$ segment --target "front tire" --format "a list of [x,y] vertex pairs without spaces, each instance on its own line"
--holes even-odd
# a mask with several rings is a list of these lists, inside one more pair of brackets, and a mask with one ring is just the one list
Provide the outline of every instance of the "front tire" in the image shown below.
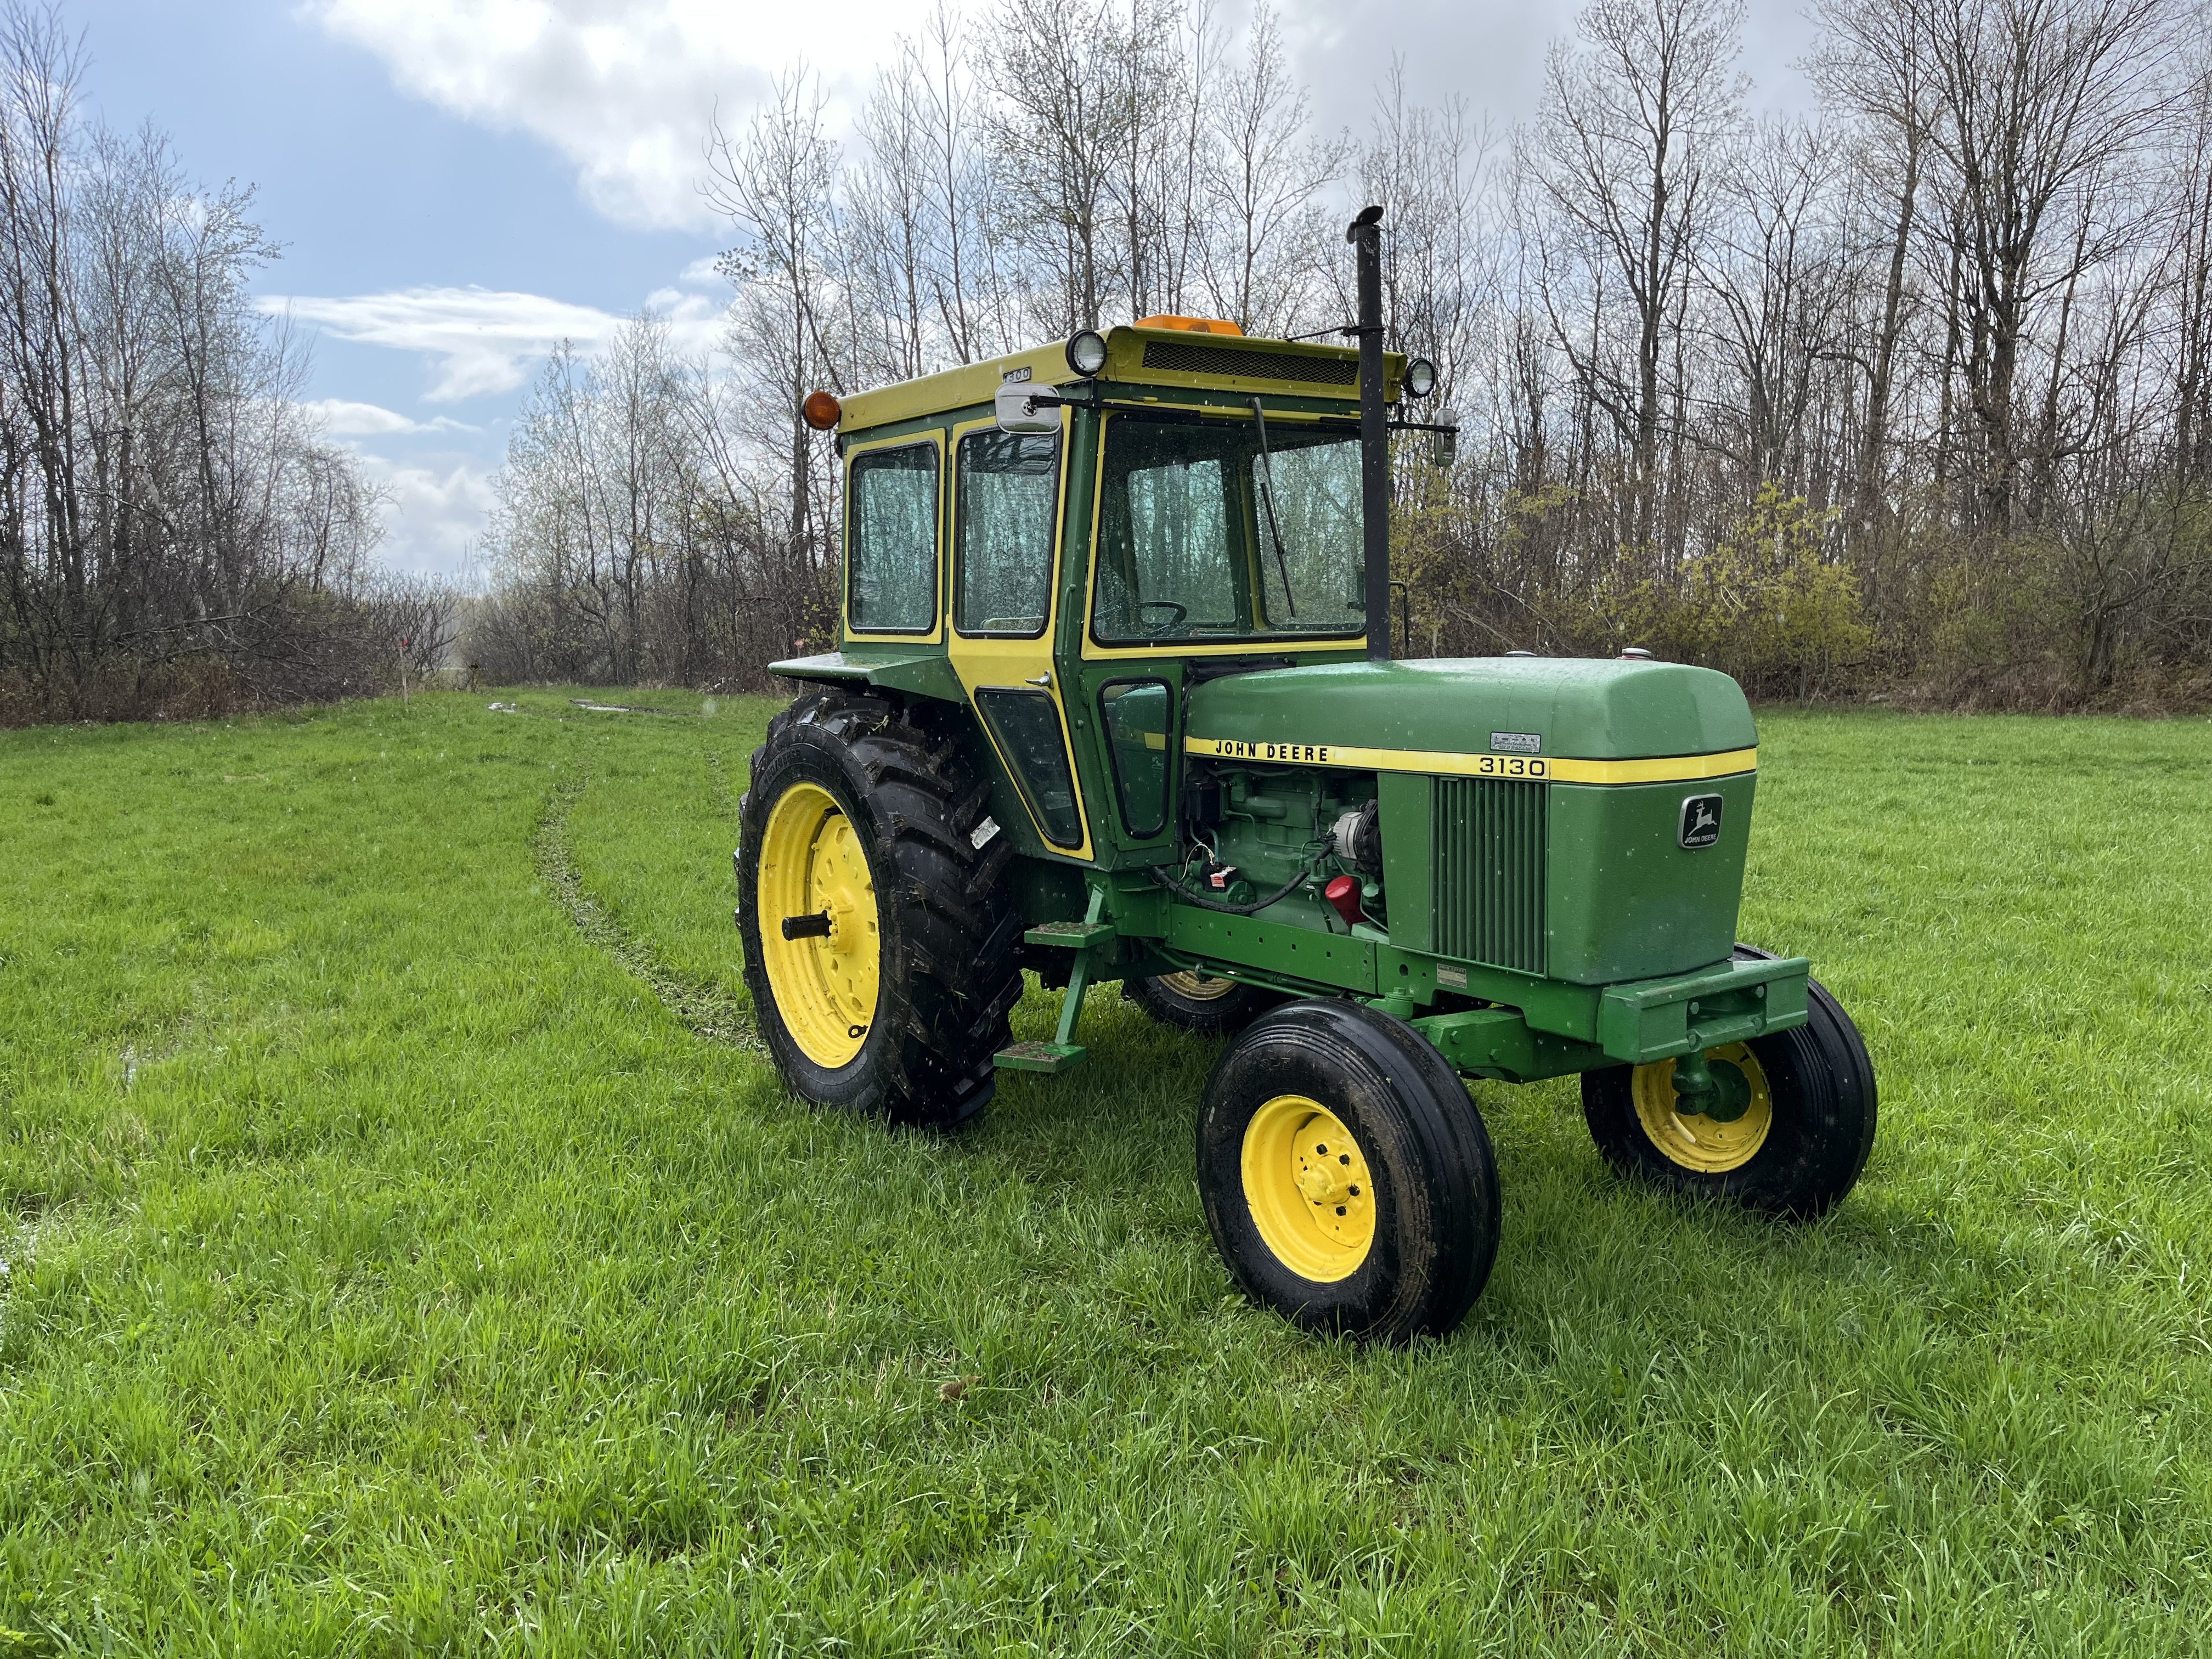
[[1209,1226],[1223,1257],[1245,1293],[1308,1329],[1390,1343],[1451,1332],[1482,1290],[1495,1257],[1500,1218],[1496,1168],[1486,1132],[1468,1091],[1436,1049],[1404,1022],[1355,1002],[1311,1000],[1288,1003],[1258,1019],[1224,1050],[1208,1084],[1196,1126],[1199,1182]]
[[760,1029],[787,1089],[805,1100],[917,1126],[948,1128],[980,1111],[994,1092],[994,1056],[1011,1038],[1008,1016],[1023,988],[1016,954],[1022,927],[1006,879],[1012,851],[1005,836],[973,844],[989,787],[973,775],[957,740],[886,700],[829,690],[805,694],[775,719],[752,758],[736,864],[745,977]]
[[[1879,1105],[1874,1069],[1858,1030],[1834,997],[1815,980],[1808,985],[1808,1018],[1804,1026],[1707,1051],[1709,1061],[1735,1065],[1750,1085],[1752,1103],[1743,1115],[1729,1124],[1675,1111],[1673,1060],[1585,1073],[1582,1085],[1586,1121],[1601,1153],[1620,1176],[1686,1196],[1723,1200],[1770,1215],[1808,1221],[1826,1212],[1852,1188],[1871,1153]],[[1765,955],[1740,946],[1739,958]]]

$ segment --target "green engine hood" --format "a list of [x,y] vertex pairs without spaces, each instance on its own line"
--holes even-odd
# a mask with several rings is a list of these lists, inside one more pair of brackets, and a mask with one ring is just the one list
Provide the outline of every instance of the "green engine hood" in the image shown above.
[[1677,664],[1612,659],[1484,658],[1403,662],[1341,662],[1232,675],[1200,684],[1188,694],[1186,731],[1194,750],[1233,744],[1273,745],[1278,754],[1255,750],[1254,758],[1315,758],[1281,751],[1317,745],[1461,755],[1515,754],[1607,761],[1716,754],[1753,748],[1757,730],[1745,696],[1734,679],[1716,671]]

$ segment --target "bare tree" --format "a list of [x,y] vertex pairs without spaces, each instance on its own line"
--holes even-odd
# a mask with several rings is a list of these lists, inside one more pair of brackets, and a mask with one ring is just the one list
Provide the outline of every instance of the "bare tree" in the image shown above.
[[1212,234],[1208,238],[1204,288],[1214,309],[1250,332],[1290,331],[1302,318],[1312,278],[1311,249],[1323,241],[1316,199],[1339,177],[1350,148],[1348,139],[1310,134],[1307,93],[1292,81],[1276,12],[1263,3],[1255,13],[1240,69],[1224,76],[1217,94],[1202,105],[1209,131],[1206,207]]
[[369,689],[392,662],[378,644],[365,561],[375,535],[376,499],[349,457],[325,447],[298,397],[306,362],[287,329],[258,315],[246,283],[275,252],[252,221],[247,192],[194,189],[158,134],[123,138],[87,123],[77,106],[82,54],[53,9],[19,3],[0,9],[0,714],[142,713],[193,685],[201,705]]
[[1096,324],[1127,273],[1116,258],[1109,218],[1114,212],[1116,172],[1132,137],[1127,38],[1112,0],[1006,0],[992,21],[984,70],[994,99],[983,118],[999,194],[1013,224],[1036,241],[1030,257],[1044,256],[1051,289],[1030,295],[1047,331],[1061,333]]
[[[738,138],[717,137],[715,198],[731,216],[735,300],[717,360],[678,363],[645,323],[596,362],[557,362],[515,438],[501,523],[508,580],[479,619],[536,671],[756,684],[767,659],[831,631],[836,574],[837,456],[795,418],[804,392],[908,376],[1147,312],[1208,308],[1257,333],[1315,334],[1343,321],[1346,211],[1371,199],[1388,211],[1392,346],[1433,358],[1462,441],[1449,465],[1407,444],[1395,471],[1396,560],[1423,649],[1608,652],[1629,642],[1727,667],[1761,696],[1836,696],[1876,687],[1955,702],[2051,707],[2199,696],[2212,618],[2212,62],[2189,0],[1820,0],[1810,69],[1825,97],[1820,121],[1746,120],[1736,0],[1593,0],[1548,60],[1540,113],[1501,167],[1482,116],[1453,97],[1423,104],[1394,66],[1361,139],[1316,131],[1273,14],[1262,5],[1238,33],[1209,0],[996,0],[965,21],[944,0],[879,73],[846,159],[829,138],[818,88],[795,74]],[[173,226],[160,246],[128,239],[79,300],[156,319],[135,355],[95,353],[101,376],[173,397],[191,355],[161,319],[204,290],[184,276],[256,256],[214,219],[204,247]],[[273,520],[253,472],[162,475],[161,507],[213,551]],[[40,343],[38,213],[19,210],[22,326]],[[204,353],[209,410],[264,368]],[[12,430],[20,479],[43,480],[35,422]],[[22,524],[54,524],[44,495],[21,488],[2,505]],[[71,498],[137,526],[153,499],[121,515],[109,483]],[[27,162],[14,173],[28,210],[44,198]],[[79,465],[114,467],[123,451],[78,448]],[[330,509],[339,566],[348,508]]]
[[[1555,46],[1547,64],[1543,105],[1530,148],[1538,186],[1571,237],[1544,288],[1557,342],[1589,392],[1628,437],[1634,489],[1629,541],[1649,546],[1660,528],[1655,515],[1662,429],[1668,415],[1662,383],[1694,262],[1708,234],[1707,167],[1738,124],[1745,83],[1732,72],[1742,22],[1740,0],[1595,0],[1577,18],[1578,46]],[[1601,295],[1608,285],[1622,293],[1630,311],[1625,363],[1580,325],[1584,304],[1602,329]]]
[[824,94],[801,69],[781,78],[743,136],[733,139],[716,125],[710,135],[708,200],[728,217],[741,240],[724,264],[747,301],[740,323],[749,360],[763,372],[767,395],[787,441],[789,495],[787,536],[793,549],[812,549],[817,538],[816,493],[811,488],[816,438],[799,414],[805,397],[817,385],[845,390],[823,262],[836,246],[835,189],[838,169],[838,149],[823,128]]
[[1854,465],[1853,526],[1871,562],[1880,557],[1875,540],[1882,532],[1889,501],[1885,474],[1898,356],[1907,318],[1907,276],[1936,106],[1930,69],[1916,38],[1912,14],[1893,0],[1826,0],[1814,9],[1824,36],[1808,68],[1832,108],[1854,127],[1858,182],[1886,208],[1867,242],[1883,259],[1883,283],[1862,365],[1867,381]]
[[2161,0],[1909,0],[1917,45],[1927,59],[1940,101],[1932,135],[1951,211],[1938,225],[1965,277],[1957,292],[1966,337],[1965,384],[1978,438],[1977,528],[2002,535],[2014,527],[2021,465],[2039,441],[2019,399],[2021,355],[2040,305],[2056,297],[2063,309],[2080,280],[2132,238],[2138,210],[2117,189],[2119,170],[2146,138],[2168,101],[2160,73],[2166,30]]

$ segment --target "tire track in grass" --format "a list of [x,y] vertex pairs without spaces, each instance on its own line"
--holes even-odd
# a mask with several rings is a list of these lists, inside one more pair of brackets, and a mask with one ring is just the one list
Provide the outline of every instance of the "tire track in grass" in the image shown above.
[[549,794],[534,836],[534,864],[546,887],[586,939],[648,987],[668,1010],[696,1036],[765,1061],[769,1058],[750,1014],[719,988],[697,983],[671,969],[647,943],[626,931],[605,905],[586,889],[568,845],[567,831],[570,812],[589,783],[586,778],[557,781]]

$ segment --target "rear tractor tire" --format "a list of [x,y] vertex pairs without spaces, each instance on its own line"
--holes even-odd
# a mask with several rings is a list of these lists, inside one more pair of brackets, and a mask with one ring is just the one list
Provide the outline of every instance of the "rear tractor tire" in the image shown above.
[[1211,977],[1192,969],[1124,981],[1124,995],[1156,1022],[1204,1036],[1220,1037],[1242,1030],[1264,1012],[1286,1000],[1281,994],[1230,979]]
[[981,1110],[994,1092],[993,1056],[1010,1041],[1008,1013],[1020,994],[1020,919],[1008,884],[1009,837],[975,835],[987,811],[988,784],[975,776],[956,738],[886,699],[826,690],[805,694],[775,719],[752,757],[736,862],[744,975],[762,1033],[788,1090],[805,1100],[920,1127],[951,1127]]
[[[1875,1072],[1860,1034],[1835,998],[1816,981],[1809,984],[1808,1024],[1779,1033],[1706,1051],[1710,1066],[1734,1067],[1748,1087],[1750,1105],[1730,1121],[1680,1111],[1672,1060],[1585,1073],[1582,1085],[1586,1121],[1603,1158],[1619,1175],[1682,1195],[1723,1200],[1776,1217],[1809,1221],[1827,1212],[1850,1191],[1865,1166],[1875,1139],[1878,1106]],[[1737,958],[1761,958],[1767,954],[1739,945]]]
[[1468,1091],[1435,1048],[1402,1020],[1348,1000],[1288,1002],[1253,1023],[1223,1054],[1207,1085],[1197,1125],[1198,1181],[1210,1229],[1224,1261],[1246,1294],[1308,1329],[1395,1344],[1454,1330],[1484,1286],[1495,1257],[1500,1222],[1497,1174],[1487,1133]]

